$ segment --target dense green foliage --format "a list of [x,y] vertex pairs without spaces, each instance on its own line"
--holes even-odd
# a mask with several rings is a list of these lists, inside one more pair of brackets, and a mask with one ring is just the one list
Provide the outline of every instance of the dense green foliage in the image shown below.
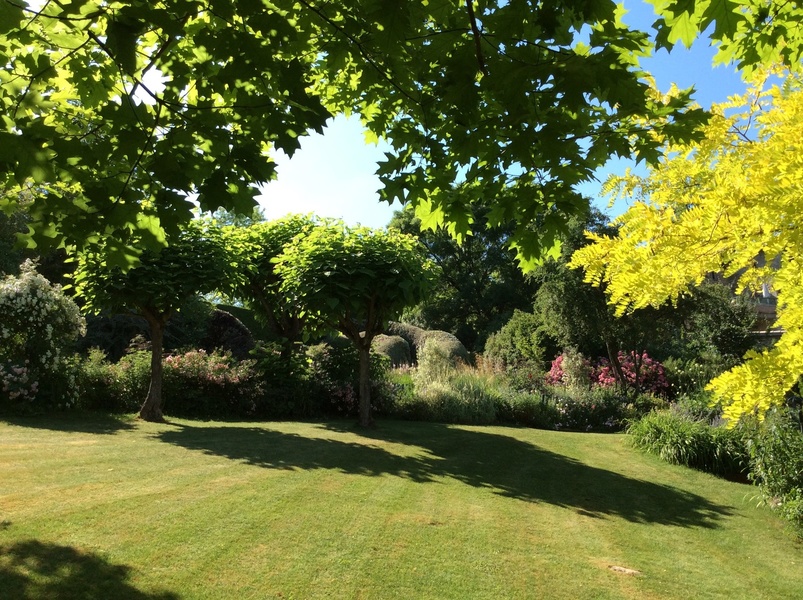
[[370,376],[370,350],[374,337],[384,331],[389,321],[398,317],[403,309],[418,302],[431,286],[435,276],[434,265],[427,261],[416,239],[393,230],[383,231],[360,227],[352,229],[340,221],[318,225],[286,247],[275,261],[275,271],[281,281],[280,291],[307,316],[323,326],[339,331],[353,343],[359,354],[360,375],[359,382],[360,422],[364,427],[371,423]]
[[747,447],[742,432],[722,426],[714,427],[705,422],[693,419],[674,411],[663,411],[652,413],[634,422],[628,429],[630,440],[635,447],[655,454],[670,463],[682,465],[721,475],[744,473],[748,467],[748,456]]
[[[578,3],[566,0],[532,6],[522,1],[461,4],[445,0],[400,3],[365,0],[357,2],[234,1],[170,0],[156,4],[144,1],[66,0],[36,10],[23,3],[4,0],[1,24],[3,63],[11,65],[0,81],[0,100],[6,108],[0,157],[7,186],[35,179],[48,191],[35,199],[35,227],[39,243],[91,245],[99,235],[115,239],[103,249],[120,265],[137,244],[155,248],[190,217],[187,195],[196,193],[203,211],[227,208],[250,213],[257,187],[275,176],[274,148],[292,155],[305,131],[320,131],[329,115],[356,111],[373,136],[387,139],[391,148],[379,169],[384,198],[410,201],[426,227],[444,223],[459,237],[471,228],[474,201],[495,198],[489,219],[493,225],[517,221],[510,243],[526,262],[552,247],[566,219],[584,207],[586,200],[571,189],[614,155],[655,159],[662,138],[688,139],[705,114],[687,110],[690,91],[667,97],[653,89],[637,61],[651,50],[648,35],[623,26],[620,8],[612,1]],[[477,183],[469,194],[456,201],[448,191],[463,178]],[[69,194],[53,184],[64,181],[70,185]]]
[[[421,222],[410,207],[394,214],[389,226],[417,236],[426,249],[427,255],[441,270],[441,275],[433,289],[421,303],[405,312],[404,320],[415,323],[425,329],[443,330],[453,332],[470,351],[482,351],[488,335],[502,326],[517,309],[525,310],[532,306],[532,296],[536,288],[533,281],[525,277],[515,259],[515,253],[507,245],[515,227],[513,222],[495,226],[490,226],[488,217],[490,210],[487,206],[473,207],[473,232],[459,243],[442,227],[432,230],[421,230]],[[465,184],[451,192],[456,196],[469,192]]]
[[402,336],[379,334],[374,339],[372,345],[372,351],[387,357],[392,367],[408,366],[412,364],[412,359],[410,345]]
[[759,486],[765,501],[785,519],[798,536],[803,537],[803,423],[799,404],[796,410],[790,410],[786,407],[773,410],[761,425],[755,425],[748,438],[748,446],[750,458],[750,478]]
[[276,262],[284,250],[292,244],[297,237],[307,235],[318,222],[313,216],[292,215],[278,220],[255,222],[243,227],[237,224],[225,227],[223,232],[225,241],[236,265],[235,284],[231,294],[243,302],[272,334],[273,338],[281,342],[286,356],[291,353],[295,345],[317,325],[314,312],[305,310],[293,296],[281,291],[282,280],[276,269]]
[[127,270],[110,266],[102,252],[86,251],[79,255],[77,268],[74,277],[76,293],[83,299],[87,310],[97,312],[104,309],[114,312],[133,310],[145,318],[149,325],[152,356],[151,384],[140,411],[141,418],[159,421],[162,417],[163,398],[161,387],[163,341],[166,324],[174,312],[191,297],[225,288],[230,280],[228,253],[219,230],[198,220],[188,225],[172,239],[168,247],[155,251],[147,250],[140,255],[138,267]]

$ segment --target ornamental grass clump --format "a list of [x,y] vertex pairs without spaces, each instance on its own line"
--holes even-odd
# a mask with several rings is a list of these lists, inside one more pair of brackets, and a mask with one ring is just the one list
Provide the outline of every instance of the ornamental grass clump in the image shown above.
[[85,322],[76,304],[64,294],[60,286],[52,284],[36,270],[35,262],[27,260],[21,265],[19,276],[8,276],[0,281],[0,314],[4,318],[0,327],[0,402],[17,408],[30,406],[34,403],[67,408],[75,403],[77,395],[72,357],[68,351],[72,343],[85,333]]
[[745,473],[748,462],[748,452],[743,433],[739,428],[714,427],[705,422],[692,419],[674,410],[655,411],[632,423],[627,430],[630,442],[634,447],[656,455],[670,463],[686,466],[718,475],[732,475]]

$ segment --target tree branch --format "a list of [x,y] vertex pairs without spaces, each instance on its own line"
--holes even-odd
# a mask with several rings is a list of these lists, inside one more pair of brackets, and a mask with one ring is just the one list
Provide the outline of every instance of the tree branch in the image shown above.
[[480,72],[484,75],[488,75],[488,72],[481,46],[482,40],[482,36],[477,23],[473,7],[473,0],[466,0],[466,6],[474,39],[475,50]]

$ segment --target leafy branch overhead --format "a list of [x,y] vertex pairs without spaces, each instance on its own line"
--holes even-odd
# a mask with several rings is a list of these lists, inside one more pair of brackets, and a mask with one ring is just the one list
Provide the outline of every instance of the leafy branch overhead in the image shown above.
[[103,237],[115,239],[106,251],[119,265],[134,259],[143,247],[157,248],[191,215],[189,197],[195,193],[203,211],[222,208],[250,213],[258,185],[275,177],[274,150],[292,154],[307,131],[320,131],[330,115],[341,112],[358,112],[373,137],[388,139],[391,149],[379,169],[385,200],[399,198],[414,205],[424,224],[446,224],[457,238],[468,234],[472,226],[471,198],[453,203],[446,192],[463,178],[477,182],[477,197],[498,199],[491,213],[493,223],[519,222],[510,242],[526,265],[552,247],[567,218],[583,210],[587,202],[572,190],[610,157],[627,155],[655,161],[664,140],[689,140],[706,115],[687,109],[688,91],[669,99],[655,92],[637,62],[651,47],[647,34],[627,29],[620,20],[621,10],[613,1],[487,2],[364,0],[349,1],[287,0],[76,0],[46,1],[38,8],[21,0],[1,0],[0,5],[0,54],[6,67],[0,74],[3,125],[0,131],[0,160],[6,188],[33,179],[46,191],[39,197],[34,239],[39,245],[91,244]]

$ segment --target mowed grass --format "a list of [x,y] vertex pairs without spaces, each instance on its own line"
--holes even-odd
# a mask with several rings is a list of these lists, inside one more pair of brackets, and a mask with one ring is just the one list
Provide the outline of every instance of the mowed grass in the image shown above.
[[381,422],[376,430],[358,430],[350,422],[265,424],[176,421],[161,425],[96,415],[26,418],[0,422],[0,599],[108,598],[114,600],[233,598],[238,600],[273,598],[445,599],[450,598],[682,598],[775,599],[803,597],[803,548],[784,532],[782,522],[755,502],[756,489],[664,463],[628,448],[622,435],[575,434],[500,427],[462,427],[423,423]]

